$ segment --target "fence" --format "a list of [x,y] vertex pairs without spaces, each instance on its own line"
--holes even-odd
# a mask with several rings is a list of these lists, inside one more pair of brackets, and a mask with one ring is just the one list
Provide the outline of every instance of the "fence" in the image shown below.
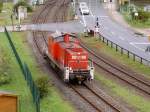
[[25,80],[26,80],[28,85],[30,88],[31,93],[33,98],[33,102],[34,102],[36,108],[36,112],[40,112],[40,95],[38,90],[32,78],[32,75],[26,63],[22,63],[21,58],[20,58],[14,45],[8,32],[6,28],[5,29],[5,33],[11,47],[18,63],[21,70],[24,76]]
[[132,58],[134,62],[135,60],[136,62],[136,60],[140,62],[141,64],[150,65],[150,61],[143,58],[134,53],[133,53],[126,49],[111,41],[107,39],[100,34],[99,35],[100,38],[99,39],[104,43],[106,43],[106,45],[112,47],[110,48],[115,48],[116,52],[120,51],[121,54],[124,55],[122,54],[127,54],[128,59],[129,58]]

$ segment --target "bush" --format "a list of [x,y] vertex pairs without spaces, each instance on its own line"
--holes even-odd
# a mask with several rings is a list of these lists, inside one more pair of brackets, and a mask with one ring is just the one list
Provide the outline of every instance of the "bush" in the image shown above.
[[0,85],[9,83],[11,79],[11,77],[9,73],[10,67],[10,57],[8,53],[4,50],[2,46],[0,46]]
[[39,78],[35,81],[36,83],[38,90],[39,88],[40,94],[40,98],[42,98],[46,96],[47,96],[48,92],[49,83],[48,85],[49,80],[48,77],[44,76]]
[[138,16],[136,18],[134,14],[136,12],[132,12],[131,14],[133,19],[138,20],[142,22],[145,22],[149,20],[150,18],[150,12],[148,12],[141,10],[136,11],[138,12]]
[[140,10],[141,11],[138,11],[139,16],[137,18],[142,21],[144,22],[148,21],[148,20],[150,17],[150,12],[148,12]]
[[25,6],[27,7],[27,12],[32,12],[33,10],[31,6],[29,5]]
[[3,2],[0,2],[0,14],[3,8]]
[[9,75],[6,71],[4,74],[0,74],[0,85],[7,84],[9,83],[11,79],[10,74]]

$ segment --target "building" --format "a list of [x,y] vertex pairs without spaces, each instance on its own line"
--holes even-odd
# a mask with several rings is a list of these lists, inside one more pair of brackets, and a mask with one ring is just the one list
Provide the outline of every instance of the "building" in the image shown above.
[[131,3],[136,5],[139,6],[145,6],[150,5],[150,0],[131,0]]
[[0,112],[18,112],[18,108],[19,104],[18,106],[19,102],[18,104],[19,99],[18,101],[18,96],[10,92],[0,91]]

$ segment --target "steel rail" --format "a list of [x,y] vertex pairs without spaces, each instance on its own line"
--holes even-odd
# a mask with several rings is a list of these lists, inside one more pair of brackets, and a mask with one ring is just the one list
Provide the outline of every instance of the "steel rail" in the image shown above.
[[[126,70],[119,67],[113,63],[110,62],[101,56],[97,54],[92,50],[88,48],[85,44],[83,46],[83,43],[81,39],[78,39],[82,42],[80,43],[83,48],[84,48],[91,54],[98,59],[93,60],[93,58],[90,58],[90,60],[92,60],[94,64],[95,64],[99,67],[105,71],[106,71],[114,76],[115,76],[120,79],[124,81],[130,85],[131,85],[149,95],[150,95],[150,82],[149,84],[148,80],[141,79],[137,76],[138,77],[133,76],[132,73],[131,74],[128,70],[127,72]],[[133,80],[132,82],[126,79],[131,78],[129,79]],[[123,78],[121,74],[125,75]],[[133,84],[133,81],[136,81],[137,83],[134,82]],[[117,72],[112,71],[114,70],[117,71]],[[113,70],[109,69],[112,68]],[[120,73],[117,73],[118,71]],[[97,62],[100,61],[102,62]],[[105,63],[105,67],[104,65]],[[102,63],[104,64],[101,64]],[[125,77],[127,78],[124,78]]]

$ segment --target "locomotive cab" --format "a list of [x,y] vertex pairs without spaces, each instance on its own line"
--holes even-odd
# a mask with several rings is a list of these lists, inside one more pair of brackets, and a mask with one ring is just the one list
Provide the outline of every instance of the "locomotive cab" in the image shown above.
[[72,79],[76,79],[82,81],[84,81],[86,79],[93,79],[93,69],[94,71],[93,65],[89,62],[88,57],[88,53],[79,46],[73,46],[73,48],[68,48],[66,51],[66,59],[65,63],[66,61],[65,65],[68,69],[69,73],[69,77],[68,78],[72,80]]

